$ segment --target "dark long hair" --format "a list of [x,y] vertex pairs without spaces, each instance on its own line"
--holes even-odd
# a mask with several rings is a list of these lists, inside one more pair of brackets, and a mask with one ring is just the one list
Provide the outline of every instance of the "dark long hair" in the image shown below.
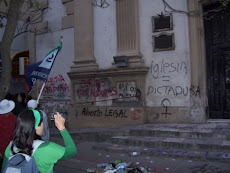
[[[26,110],[19,114],[19,115],[16,122],[16,125],[13,137],[11,148],[11,152],[14,154],[16,154],[17,153],[13,150],[14,146],[18,148],[20,153],[24,153],[28,155],[30,155],[32,154],[33,146],[33,142],[37,135],[36,136],[35,123],[35,118],[32,110]],[[42,120],[42,116],[41,115],[41,120],[39,124],[40,125],[43,119]]]

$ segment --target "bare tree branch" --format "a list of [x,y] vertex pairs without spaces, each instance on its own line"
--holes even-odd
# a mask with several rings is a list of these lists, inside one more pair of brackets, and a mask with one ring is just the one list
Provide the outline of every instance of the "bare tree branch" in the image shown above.
[[[162,0],[164,5],[164,11],[166,12],[170,12],[179,13],[186,14],[188,16],[194,16],[192,17],[197,16],[195,17],[199,16],[199,12],[197,11],[191,11],[189,12],[181,10],[178,10],[174,8],[170,5],[168,5],[170,4],[165,1],[167,0]],[[170,11],[165,10],[168,8]]]
[[[4,27],[5,27],[4,35],[3,36],[2,40],[1,49],[2,71],[0,81],[0,100],[3,99],[10,88],[11,74],[12,64],[10,57],[10,49],[13,39],[21,34],[28,32],[33,32],[37,30],[29,27],[31,24],[41,22],[42,17],[45,11],[48,7],[48,4],[44,3],[40,3],[39,0],[0,0],[1,6],[5,5],[4,9],[5,10],[0,12],[0,29]],[[10,2],[9,4],[6,2]],[[20,25],[19,21],[21,21]],[[16,30],[16,35],[15,33]]]
[[108,0],[93,0],[93,5],[98,7],[105,8],[109,7],[111,5],[106,1]]
[[25,19],[24,23],[20,26],[18,24],[17,28],[17,32],[14,37],[15,38],[20,35],[24,33],[31,32],[35,32],[35,30],[29,30],[29,26],[33,25],[34,24],[39,22],[39,19],[41,19],[46,9],[47,11],[48,7],[48,3],[37,3],[37,1],[32,2],[31,0],[27,0],[29,1],[24,1],[24,6],[25,8],[23,12],[21,13],[20,14],[20,18],[24,18]]
[[[169,3],[165,1],[167,0],[162,0],[162,1],[164,5],[164,11],[166,12],[177,13],[181,13],[186,15],[190,17],[202,17],[207,20],[209,20],[215,16],[220,13],[223,13],[223,15],[225,11],[230,11],[230,6],[229,8],[230,0],[209,0],[212,1],[212,3],[216,3],[218,2],[221,4],[215,8],[211,10],[209,10],[205,12],[202,14],[198,11],[190,11],[186,12],[188,11],[179,10],[174,8],[170,5],[169,4]],[[169,9],[169,11],[166,10]]]
[[13,40],[13,37],[17,23],[18,19],[19,9],[20,11],[21,2],[18,0],[11,0],[9,10],[7,16],[7,22],[6,27],[2,40],[1,52],[2,66],[2,72],[0,80],[0,100],[2,100],[10,88],[11,74],[11,68],[12,70],[10,55],[10,47]]

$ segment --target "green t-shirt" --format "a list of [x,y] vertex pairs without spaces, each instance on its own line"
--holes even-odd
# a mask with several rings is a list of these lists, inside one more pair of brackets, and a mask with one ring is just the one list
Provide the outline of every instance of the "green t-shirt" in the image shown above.
[[[40,173],[50,173],[53,169],[55,163],[60,159],[67,159],[72,157],[76,155],[77,154],[77,150],[75,144],[72,139],[67,130],[63,130],[62,132],[61,130],[61,135],[64,141],[65,147],[62,146],[52,142],[45,142],[40,145],[37,149],[33,155],[33,158],[34,156],[38,168]],[[3,169],[11,153],[10,149],[10,145],[9,144],[5,152],[5,156],[3,161],[2,168]]]

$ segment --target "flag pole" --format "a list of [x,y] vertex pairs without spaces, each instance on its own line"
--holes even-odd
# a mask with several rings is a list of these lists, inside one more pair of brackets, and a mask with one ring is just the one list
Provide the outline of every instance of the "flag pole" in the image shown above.
[[[46,83],[47,79],[46,79],[42,86],[42,87],[38,96],[37,101],[39,104],[39,100],[43,90]],[[63,41],[63,36],[61,36],[59,40],[61,44]],[[60,44],[59,46],[59,52],[60,50]],[[53,65],[53,64],[52,63],[52,65]],[[52,69],[52,66],[51,67]]]
[[40,97],[45,85],[46,81],[43,83],[43,84],[37,99],[38,104],[39,102]]

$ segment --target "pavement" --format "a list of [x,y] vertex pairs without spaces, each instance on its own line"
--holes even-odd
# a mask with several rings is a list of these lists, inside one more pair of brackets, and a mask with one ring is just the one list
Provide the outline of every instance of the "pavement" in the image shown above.
[[[218,162],[203,161],[188,159],[160,157],[147,156],[141,155],[135,156],[131,156],[128,154],[116,153],[112,153],[104,151],[97,151],[92,149],[92,147],[96,143],[85,141],[78,141],[76,144],[78,151],[77,156],[71,159],[67,160],[58,161],[54,168],[54,173],[87,173],[87,169],[93,169],[97,170],[101,173],[104,169],[97,167],[97,164],[104,163],[108,163],[115,162],[115,160],[120,160],[123,162],[127,163],[131,162],[135,164],[139,167],[144,167],[146,171],[148,167],[148,173],[230,173],[230,164]],[[133,148],[134,153],[136,148]]]
[[[194,159],[188,158],[183,158],[162,156],[146,155],[140,153],[135,156],[131,156],[130,153],[123,153],[120,151],[111,152],[110,150],[97,150],[95,146],[100,145],[100,141],[97,142],[98,134],[90,137],[94,140],[88,140],[91,134],[89,129],[83,129],[79,130],[73,131],[72,132],[71,136],[79,135],[79,137],[82,133],[90,135],[86,139],[82,138],[78,139],[73,137],[77,147],[78,153],[76,157],[66,160],[61,160],[55,165],[54,169],[54,173],[87,173],[87,170],[97,170],[101,173],[105,172],[104,168],[97,167],[98,164],[107,163],[107,164],[115,162],[117,159],[124,163],[131,163],[136,166],[145,170],[145,173],[230,173],[230,164],[225,162],[218,161],[203,160],[199,160],[199,158]],[[50,140],[62,144],[61,139],[54,136]],[[136,152],[138,147],[133,146],[129,146],[131,152]],[[98,128],[93,130],[95,133],[100,132],[105,132],[105,129],[100,129]],[[51,135],[57,133],[55,129],[51,129]],[[124,127],[124,131],[130,127]],[[143,146],[143,150],[148,149]],[[208,125],[208,130],[210,128]],[[213,124],[209,125],[212,126]]]

